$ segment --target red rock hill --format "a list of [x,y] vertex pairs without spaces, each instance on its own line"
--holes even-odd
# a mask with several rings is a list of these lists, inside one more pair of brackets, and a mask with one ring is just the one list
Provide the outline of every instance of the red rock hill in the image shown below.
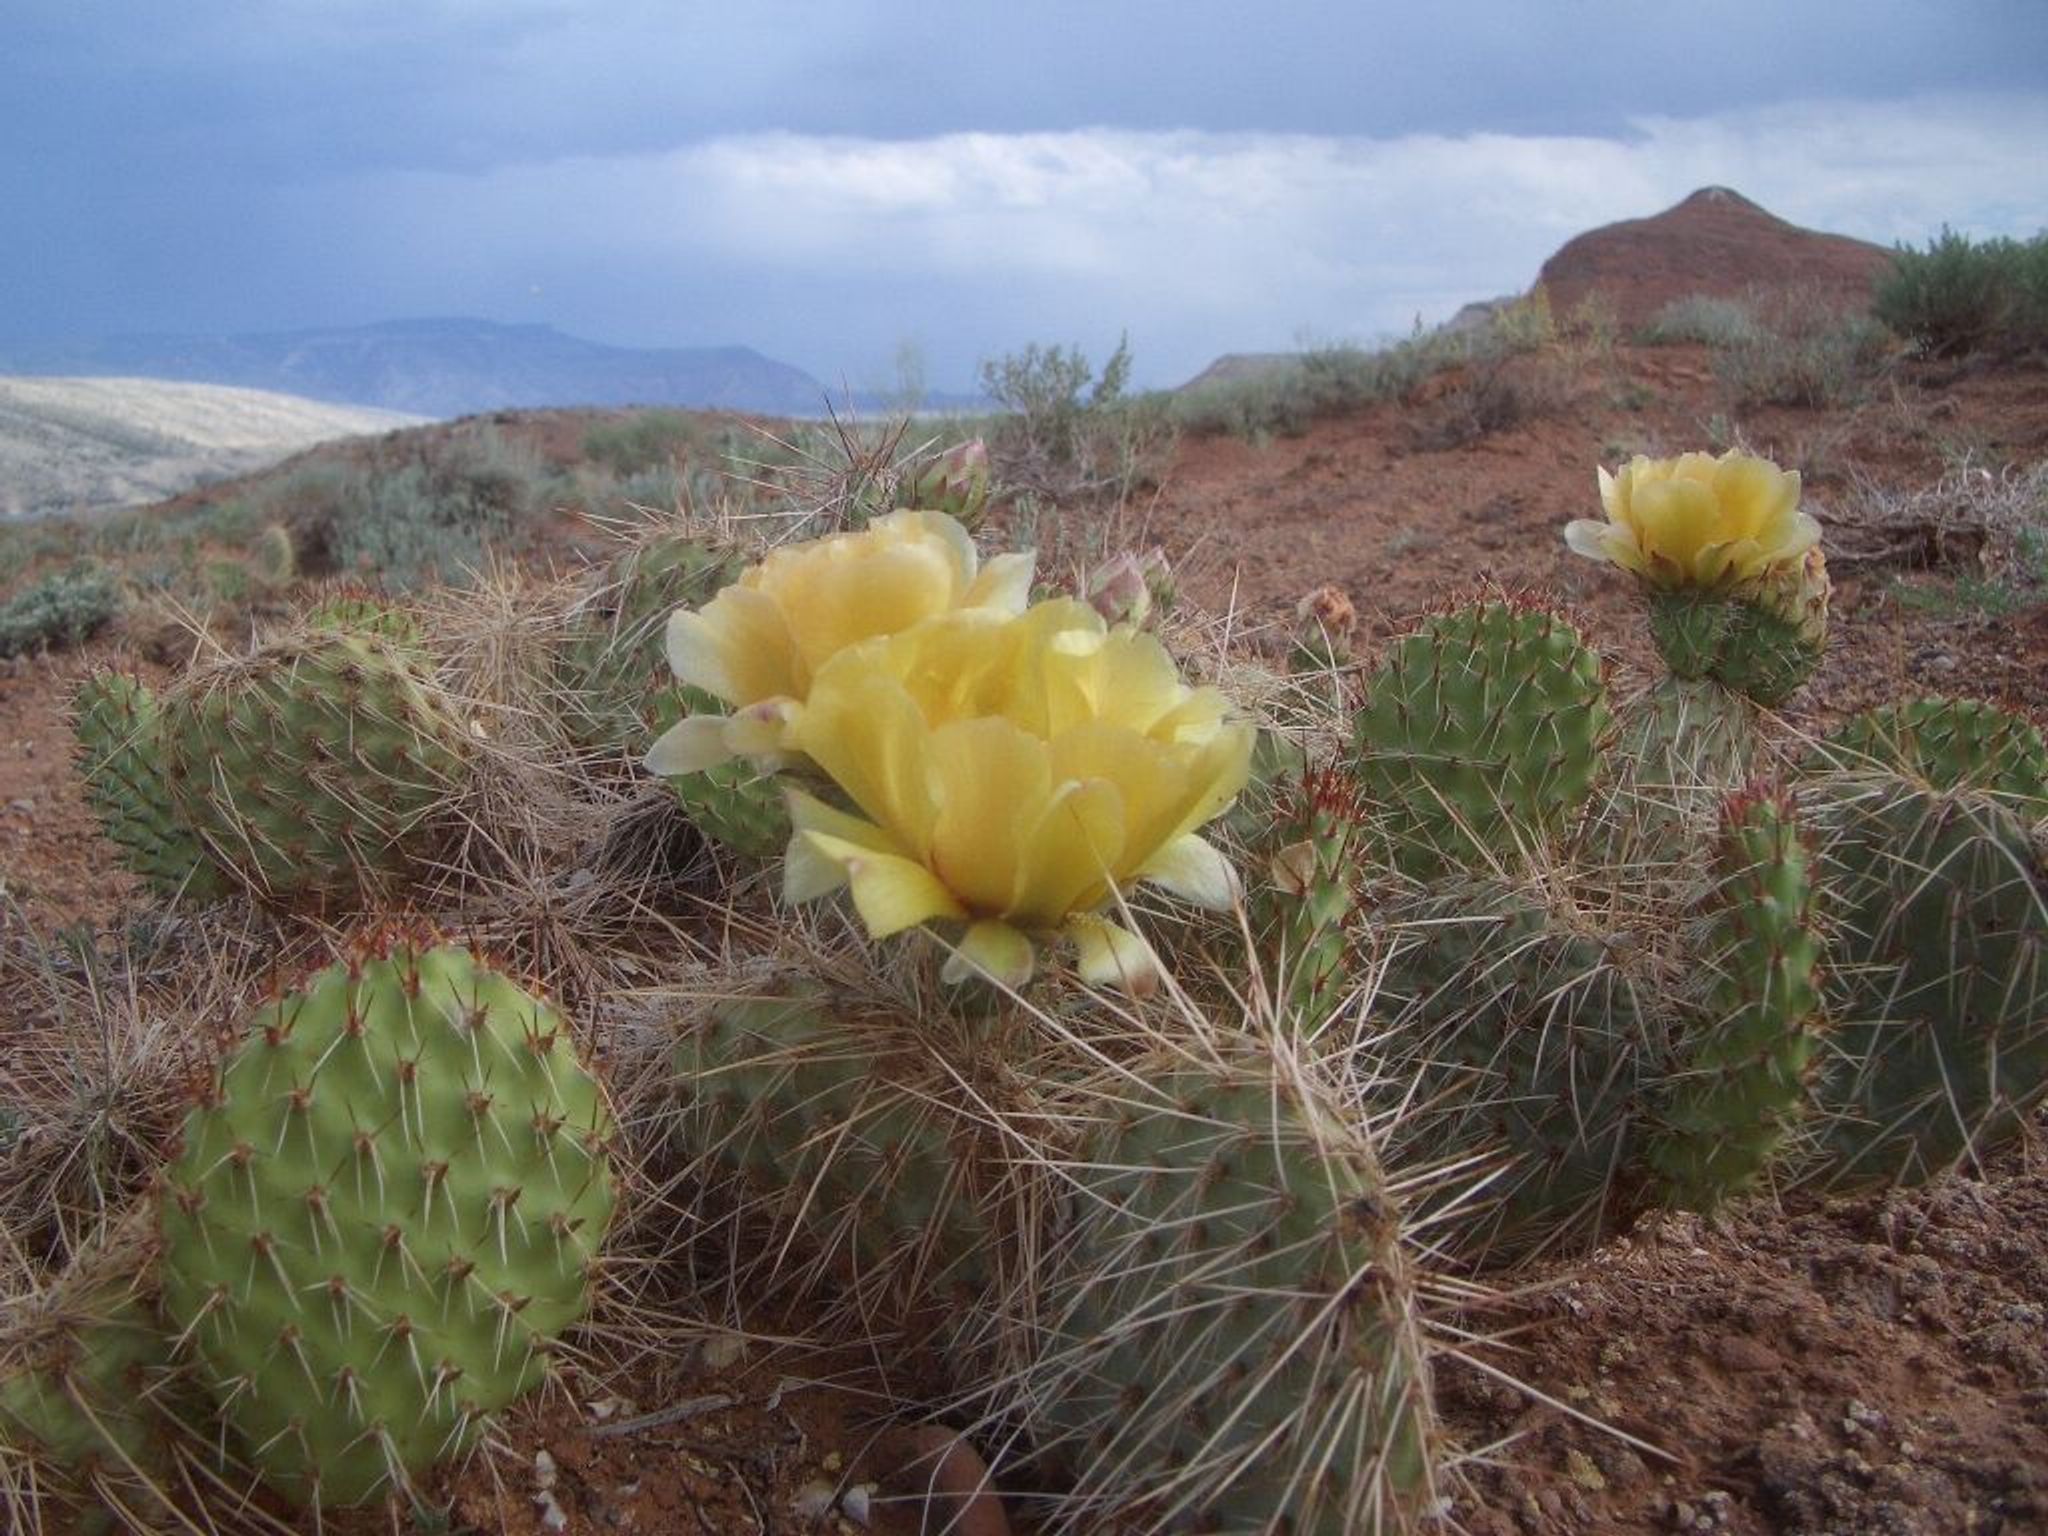
[[1740,297],[1754,290],[1793,289],[1819,294],[1845,308],[1863,308],[1891,256],[1885,248],[1848,237],[1807,230],[1784,221],[1729,188],[1711,186],[1696,191],[1675,206],[1652,217],[1618,222],[1572,238],[1544,263],[1537,281],[1557,315],[1566,315],[1597,290],[1627,329],[1640,326],[1671,300],[1693,294]]

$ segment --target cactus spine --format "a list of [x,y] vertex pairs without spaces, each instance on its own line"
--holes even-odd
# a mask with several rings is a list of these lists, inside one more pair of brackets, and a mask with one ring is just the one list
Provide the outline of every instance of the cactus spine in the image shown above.
[[541,1381],[552,1341],[587,1308],[591,1270],[611,1212],[607,1107],[558,1016],[514,983],[455,947],[424,950],[401,944],[336,965],[254,1016],[208,1097],[187,1119],[182,1153],[166,1174],[162,1212],[164,1309],[176,1334],[188,1343],[249,1460],[280,1488],[318,1506],[358,1503],[467,1448],[485,1418]]

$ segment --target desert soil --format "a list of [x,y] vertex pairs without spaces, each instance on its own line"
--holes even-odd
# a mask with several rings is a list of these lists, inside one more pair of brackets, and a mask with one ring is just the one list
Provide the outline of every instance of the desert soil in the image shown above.
[[[1447,1485],[1452,1526],[1477,1533],[1700,1531],[1898,1536],[2048,1532],[2048,1170],[2038,1138],[1921,1190],[1820,1204],[1752,1199],[1717,1219],[1654,1217],[1585,1262],[1519,1279],[1515,1294],[1469,1321],[1497,1338],[1440,1367],[1449,1433],[1466,1454]],[[1529,383],[1540,408],[1507,428],[1467,441],[1457,375],[1410,408],[1378,407],[1318,422],[1299,438],[1186,440],[1129,524],[1173,555],[1187,595],[1254,632],[1284,633],[1300,595],[1327,582],[1348,589],[1362,615],[1364,654],[1447,594],[1502,580],[1559,593],[1624,673],[1648,664],[1624,584],[1562,550],[1562,523],[1597,511],[1593,464],[1708,445],[1720,407],[1706,353],[1624,349],[1541,366]],[[510,1416],[497,1449],[448,1481],[457,1516],[484,1530],[549,1530],[556,1510],[571,1531],[854,1531],[860,1507],[831,1499],[872,1483],[869,1530],[919,1530],[912,1431],[890,1422],[879,1364],[756,1344],[743,1354],[683,1350],[623,1372],[569,1374],[563,1390]],[[1826,522],[1859,506],[1859,483],[1921,487],[1963,456],[1986,467],[2048,460],[2048,373],[1902,372],[1853,411],[1746,414],[1747,443],[1807,472],[1808,504]],[[1790,713],[1811,724],[1874,701],[1924,689],[1995,697],[2038,711],[2048,700],[2048,602],[1993,617],[1928,611],[1905,600],[1946,573],[1864,566],[1840,571],[1830,662]],[[23,660],[0,669],[0,877],[21,918],[40,926],[116,922],[135,894],[95,831],[70,770],[65,705],[74,680],[119,638],[82,655]]]

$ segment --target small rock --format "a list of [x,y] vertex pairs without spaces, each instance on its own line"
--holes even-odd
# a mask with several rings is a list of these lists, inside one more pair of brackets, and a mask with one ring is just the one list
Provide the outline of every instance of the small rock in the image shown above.
[[724,1369],[740,1361],[746,1355],[747,1343],[745,1336],[737,1333],[720,1333],[705,1338],[698,1347],[699,1360],[706,1370],[716,1371]]
[[801,1519],[818,1519],[831,1510],[835,1501],[835,1493],[833,1485],[821,1479],[814,1479],[805,1483],[791,1499],[791,1509]]
[[1566,1472],[1575,1484],[1589,1491],[1604,1491],[1608,1485],[1606,1478],[1590,1458],[1576,1448],[1566,1451]]
[[856,1524],[864,1528],[870,1525],[872,1517],[872,1498],[877,1486],[872,1483],[856,1484],[847,1490],[840,1500],[841,1511]]
[[929,1424],[918,1427],[911,1435],[915,1455],[903,1474],[904,1481],[936,1501],[942,1499],[953,1506],[951,1516],[938,1524],[952,1536],[1009,1536],[1010,1529],[1003,1506],[985,1462],[965,1437],[941,1425]]
[[534,1458],[534,1483],[537,1490],[543,1493],[547,1492],[555,1487],[558,1479],[558,1468],[555,1460],[549,1451],[543,1448],[536,1452]]

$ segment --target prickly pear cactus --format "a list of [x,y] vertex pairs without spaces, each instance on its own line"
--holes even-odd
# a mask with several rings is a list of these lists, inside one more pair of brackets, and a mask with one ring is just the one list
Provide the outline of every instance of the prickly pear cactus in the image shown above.
[[[175,1389],[171,1341],[155,1316],[148,1288],[149,1254],[143,1226],[124,1221],[79,1255],[71,1268],[46,1288],[0,1305],[0,1513],[11,1515],[10,1528],[37,1530],[63,1506],[81,1513],[102,1503],[102,1484],[131,1489],[130,1503],[147,1508],[149,1500],[140,1488],[165,1460],[166,1406]],[[10,1507],[17,1492],[28,1493],[31,1509]]]
[[1358,883],[1365,832],[1355,788],[1341,768],[1332,767],[1306,774],[1277,824],[1279,847],[1254,878],[1249,895],[1249,921],[1270,971],[1266,979],[1283,1016],[1310,1030],[1320,1029],[1344,1003],[1351,986],[1351,957],[1361,910]]
[[822,986],[794,980],[764,989],[773,994],[721,1002],[706,1011],[677,1047],[675,1136],[691,1164],[713,1184],[735,1188],[743,1225],[764,1220],[774,1236],[752,1244],[751,1263],[766,1258],[781,1274],[760,1276],[764,1285],[787,1277],[806,1289],[828,1280],[852,1287],[866,1317],[879,1305],[891,1310],[970,1299],[987,1287],[995,1263],[974,1121],[957,1109],[956,1086],[943,1078],[908,1028],[842,1016]]
[[1057,1510],[1058,1531],[1133,1529],[1330,1536],[1405,1528],[1431,1501],[1433,1433],[1426,1357],[1394,1205],[1370,1148],[1311,1081],[1253,1057],[1219,1065],[1153,1060],[1077,1099],[1090,1128],[1070,1165],[1066,1220],[1029,1293],[1011,1294],[1029,1360],[1012,1379],[1034,1435],[1074,1483]]
[[1661,1178],[1665,1202],[1703,1211],[1754,1183],[1800,1115],[1818,1050],[1822,943],[1814,910],[1813,863],[1789,796],[1778,790],[1736,794],[1725,806],[1712,890],[1693,952],[1693,968],[1706,977],[1696,1025],[1677,1044],[1668,1098],[1647,1157]]
[[204,849],[173,804],[163,775],[158,702],[146,683],[117,671],[99,671],[83,682],[74,704],[73,721],[77,764],[89,803],[107,836],[122,849],[123,862],[160,895],[208,900],[225,893],[229,884],[205,857]]
[[[700,772],[670,777],[666,780],[698,830],[745,859],[764,863],[780,856],[788,846],[792,833],[783,781],[746,759],[736,759]],[[671,685],[670,690],[657,697],[649,709],[650,741],[689,713],[725,713],[723,704],[702,690]]]
[[1662,992],[1639,933],[1610,927],[1571,898],[1494,881],[1448,882],[1382,913],[1378,924],[1391,948],[1372,1023],[1378,1032],[1360,1040],[1372,1068],[1370,1088],[1395,1115],[1388,1132],[1389,1156],[1402,1164],[1470,1162],[1480,1189],[1449,1191],[1449,1209],[1428,1213],[1448,1254],[1478,1267],[1497,1267],[1540,1254],[1589,1249],[1610,1229],[1651,1091],[1661,1038],[1656,1006]]
[[558,1015],[462,948],[395,945],[334,966],[253,1017],[209,1095],[187,1118],[182,1152],[165,1174],[162,1213],[164,1312],[193,1353],[247,1459],[280,1490],[315,1505],[348,1505],[392,1489],[471,1444],[485,1418],[541,1382],[552,1342],[587,1309],[592,1270],[612,1207],[605,1100]]
[[1368,683],[1367,702],[1354,719],[1357,781],[1400,869],[1425,878],[1458,867],[1482,870],[1513,864],[1566,831],[1591,794],[1611,723],[1599,661],[1568,622],[1545,608],[1502,601],[1436,615],[1400,643]]
[[558,671],[566,719],[577,738],[589,747],[638,755],[652,738],[657,707],[675,687],[663,653],[667,617],[679,608],[701,606],[738,575],[744,566],[737,552],[708,535],[674,533],[635,547],[614,559],[576,611]]
[[279,901],[361,896],[407,876],[428,856],[441,829],[436,819],[466,777],[471,738],[450,706],[421,680],[412,651],[373,634],[306,628],[270,641],[248,656],[190,674],[164,697],[160,711],[163,775],[170,803],[213,860],[261,898]]
[[398,601],[360,584],[343,583],[324,594],[306,609],[302,621],[305,628],[377,636],[398,645],[416,647],[424,644],[424,634],[417,616]]
[[2026,1111],[2048,1094],[2048,886],[2028,824],[1995,796],[1966,788],[1942,789],[1887,773],[1826,774],[1805,782],[1800,796],[1819,838],[1824,913],[1831,926],[1830,1038],[1815,1085],[1815,1153],[1807,1169],[1821,1183],[1917,1182],[2015,1133]]
[[1765,748],[1752,702],[1717,682],[1666,676],[1617,708],[1618,723],[1611,760],[1615,770],[1611,790],[1600,816],[1609,833],[1635,834],[1610,843],[1609,852],[1622,857],[1644,856],[1659,847],[1674,853],[1709,833],[1726,794],[1747,783],[1758,770]]
[[1828,738],[1822,753],[1836,765],[1851,769],[1870,766],[1890,770],[1941,789],[1969,789],[1995,797],[2023,816],[2048,814],[2048,748],[2039,729],[2026,718],[1980,701],[1929,697],[1887,705],[1861,713],[1842,723]]

